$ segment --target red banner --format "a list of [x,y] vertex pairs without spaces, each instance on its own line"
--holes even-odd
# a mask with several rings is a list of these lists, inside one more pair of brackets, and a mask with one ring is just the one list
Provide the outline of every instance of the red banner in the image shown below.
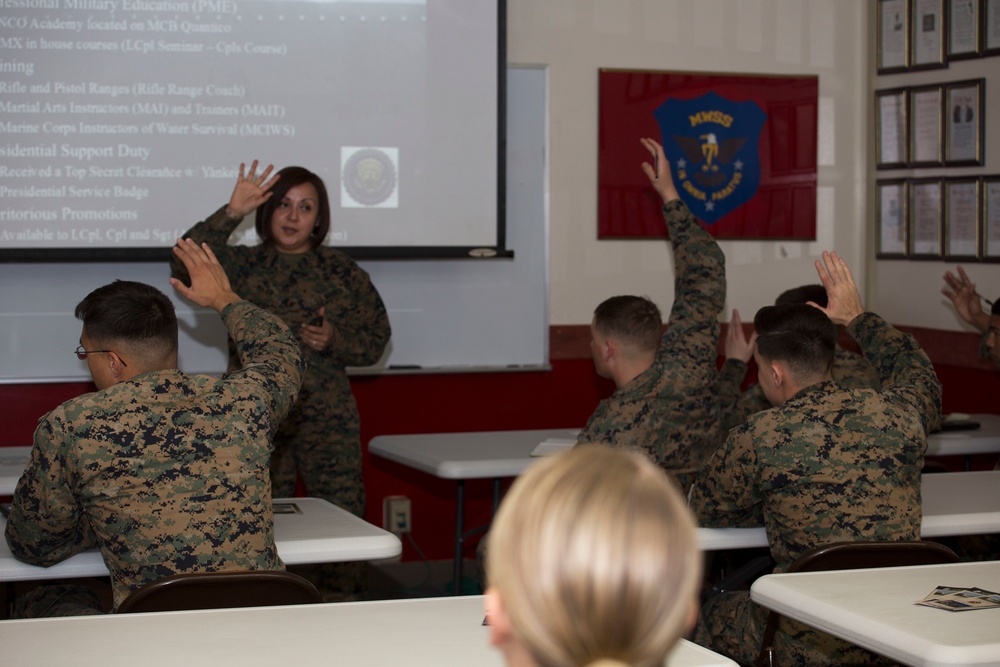
[[[659,202],[639,164],[651,158],[638,139],[651,136],[664,144],[673,177],[688,206],[717,239],[815,240],[816,196],[818,77],[718,75],[684,72],[601,70],[599,85],[598,239],[666,237]],[[762,125],[743,118],[764,116]]]

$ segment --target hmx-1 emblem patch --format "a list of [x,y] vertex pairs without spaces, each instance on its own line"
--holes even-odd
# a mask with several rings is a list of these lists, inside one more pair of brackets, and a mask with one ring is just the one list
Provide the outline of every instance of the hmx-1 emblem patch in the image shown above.
[[672,167],[675,182],[681,197],[695,216],[708,224],[712,224],[751,199],[756,194],[760,181],[759,140],[767,115],[754,101],[732,102],[711,91],[697,98],[688,100],[668,99],[653,112],[660,126],[665,154]]

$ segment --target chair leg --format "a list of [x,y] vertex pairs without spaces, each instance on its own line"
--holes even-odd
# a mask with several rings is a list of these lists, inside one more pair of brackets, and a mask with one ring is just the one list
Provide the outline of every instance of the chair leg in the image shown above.
[[774,563],[769,554],[753,559],[740,567],[703,593],[702,598],[703,603],[717,595],[746,586],[758,577],[774,569]]
[[775,659],[775,655],[773,647],[768,647],[763,649],[754,667],[777,667],[777,663]]

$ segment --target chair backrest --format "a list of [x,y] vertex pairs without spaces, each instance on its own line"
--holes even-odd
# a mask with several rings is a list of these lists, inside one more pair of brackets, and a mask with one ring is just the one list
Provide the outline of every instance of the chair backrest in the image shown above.
[[[838,542],[820,546],[803,554],[789,566],[787,572],[798,572],[874,568],[952,563],[959,560],[957,555],[949,548],[939,543],[926,541],[900,542],[878,541]],[[781,614],[771,611],[769,615],[756,665],[758,667],[772,667],[776,664],[773,649],[773,644]]]
[[320,593],[310,582],[296,574],[280,571],[224,571],[214,572],[182,573],[168,576],[145,585],[130,594],[117,608],[117,613],[128,613],[304,604],[319,603],[323,601]]
[[837,542],[815,548],[802,555],[790,565],[787,572],[797,572],[873,568],[949,563],[958,561],[958,557],[952,550],[940,543],[927,541],[901,542],[869,542]]

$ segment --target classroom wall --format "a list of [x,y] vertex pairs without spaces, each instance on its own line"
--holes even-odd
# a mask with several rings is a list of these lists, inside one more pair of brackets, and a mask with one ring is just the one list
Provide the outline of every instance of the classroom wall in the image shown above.
[[[874,260],[876,241],[874,224],[870,224],[868,232],[869,283],[871,287],[869,305],[895,323],[936,329],[970,331],[970,327],[959,319],[947,299],[940,294],[945,270],[955,271],[956,262],[942,260]],[[887,75],[873,75],[869,81],[870,94],[880,89],[938,84],[985,78],[985,127],[983,144],[985,164],[980,167],[927,168],[903,170],[870,170],[869,183],[873,185],[879,179],[1000,175],[1000,90],[1000,56],[951,61],[946,68]],[[977,290],[991,301],[1000,298],[1000,263],[963,262],[962,266],[977,285]],[[875,189],[871,187],[867,190],[869,219],[875,221]],[[874,141],[872,141],[869,164],[875,165]],[[872,6],[872,28],[874,32],[874,2]],[[873,125],[874,113],[868,122]]]
[[[835,248],[854,266],[872,304],[895,322],[927,327],[918,338],[929,346],[945,388],[945,410],[998,411],[995,397],[1000,394],[1000,377],[975,357],[979,340],[952,321],[936,296],[944,264],[875,262],[867,238],[874,170],[869,168],[872,50],[869,42],[872,2],[857,0],[508,0],[508,39],[510,64],[547,66],[549,85],[549,165],[550,323],[551,372],[358,377],[352,381],[361,412],[363,442],[382,434],[507,429],[579,427],[612,386],[594,375],[587,347],[587,326],[595,303],[615,293],[645,293],[668,310],[672,301],[672,259],[664,241],[596,241],[597,69],[605,67],[819,75],[820,109],[818,240],[814,242],[723,242],[729,282],[728,305],[752,313],[787,285],[814,281],[813,261],[824,248]],[[367,520],[380,524],[382,496],[404,493],[413,499],[414,542],[432,559],[451,558],[455,485],[365,454]],[[0,385],[0,401],[6,406],[4,445],[28,444],[36,417],[88,387],[82,384]],[[487,520],[491,485],[484,480],[466,485],[469,525]],[[977,266],[973,274],[1000,287],[995,267]],[[404,560],[418,558],[412,546],[404,542]],[[997,170],[995,147],[987,164]]]
[[836,248],[854,267],[862,267],[865,254],[863,220],[866,204],[868,85],[870,54],[866,46],[869,2],[860,0],[638,0],[508,0],[508,57],[511,64],[544,64],[550,71],[550,322],[555,325],[589,322],[595,304],[611,295],[633,292],[649,296],[666,312],[672,302],[673,267],[668,244],[662,240],[596,241],[598,68],[627,68],[818,76],[820,96],[817,242],[723,241],[721,245],[727,257],[728,305],[752,314],[788,286],[815,281],[813,261],[823,249]]

